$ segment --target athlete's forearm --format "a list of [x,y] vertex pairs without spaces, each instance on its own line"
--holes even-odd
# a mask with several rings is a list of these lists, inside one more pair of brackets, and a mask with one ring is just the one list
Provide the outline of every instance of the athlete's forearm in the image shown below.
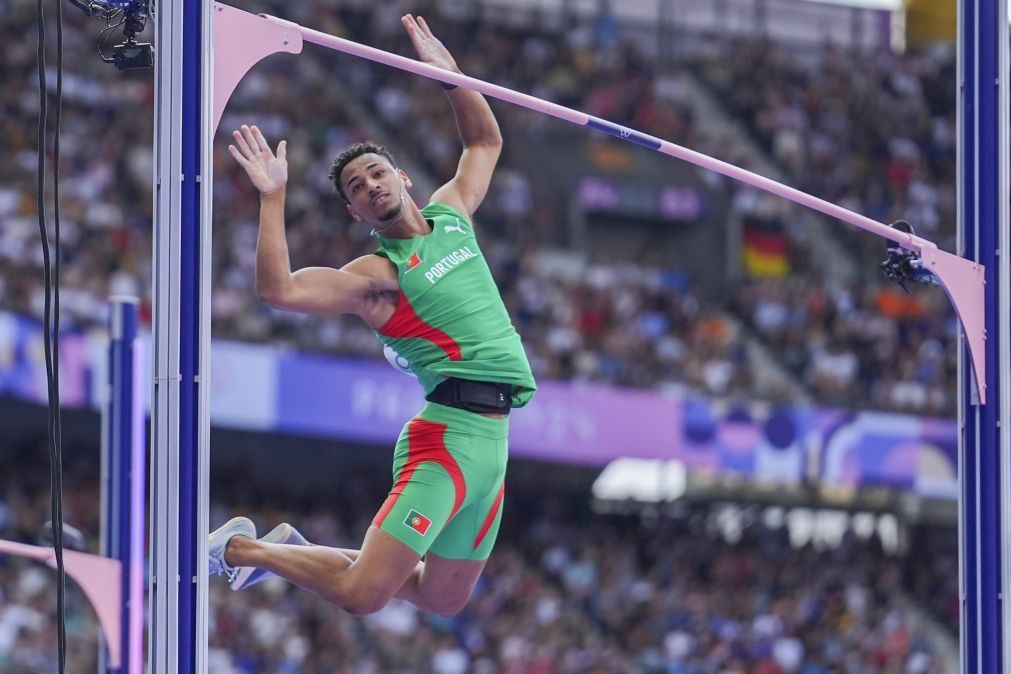
[[280,298],[291,282],[291,274],[289,254],[285,236],[284,210],[285,204],[285,189],[282,188],[261,196],[260,218],[256,252],[255,277],[257,295],[267,303]]
[[459,133],[464,146],[469,147],[481,146],[498,147],[502,146],[502,136],[495,117],[485,97],[477,92],[461,88],[457,88],[447,92],[453,109]]

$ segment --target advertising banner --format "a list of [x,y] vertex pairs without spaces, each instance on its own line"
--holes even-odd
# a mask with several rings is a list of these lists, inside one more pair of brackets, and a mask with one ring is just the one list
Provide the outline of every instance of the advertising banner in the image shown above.
[[[616,458],[677,459],[695,473],[728,474],[769,482],[795,484],[806,480],[845,487],[879,485],[913,490],[925,496],[957,497],[957,434],[954,421],[886,413],[720,401],[595,385],[542,380],[532,403],[510,415],[510,444],[512,456],[599,467]],[[212,424],[239,429],[292,433],[392,446],[404,424],[426,404],[417,381],[379,361],[311,355],[264,345],[215,341],[212,348]],[[45,404],[47,378],[39,324],[0,312],[0,394]],[[98,408],[103,398],[106,337],[99,331],[64,334],[61,339],[61,395],[64,406]]]

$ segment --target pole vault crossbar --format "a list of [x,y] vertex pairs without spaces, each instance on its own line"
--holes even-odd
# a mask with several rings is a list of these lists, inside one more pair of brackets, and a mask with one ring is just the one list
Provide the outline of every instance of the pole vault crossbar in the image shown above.
[[917,254],[926,268],[937,276],[948,295],[961,322],[971,357],[978,395],[981,403],[986,401],[986,374],[984,314],[984,266],[941,250],[931,241],[900,231],[843,207],[715,158],[624,126],[507,88],[305,27],[290,21],[267,15],[256,15],[216,2],[214,14],[215,61],[214,66],[214,130],[218,127],[225,105],[240,80],[257,62],[274,53],[300,53],[305,41],[448,84],[465,88],[578,125],[592,128],[618,138],[719,173],[888,239]]

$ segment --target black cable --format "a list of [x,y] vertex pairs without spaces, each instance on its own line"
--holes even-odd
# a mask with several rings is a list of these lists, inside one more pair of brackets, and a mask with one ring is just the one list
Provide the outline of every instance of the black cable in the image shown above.
[[127,22],[125,16],[117,23],[114,24],[110,22],[115,19],[115,15],[107,19],[107,27],[102,30],[99,34],[98,41],[98,49],[100,57],[105,63],[113,63],[115,59],[105,56],[105,49],[111,39],[112,35],[111,31]]
[[54,521],[57,525],[54,529],[54,548],[57,565],[57,598],[59,671],[65,671],[67,644],[65,621],[66,602],[65,593],[66,586],[63,554],[64,542],[63,538],[62,425],[60,398],[60,375],[59,362],[61,238],[60,201],[60,142],[62,114],[63,60],[63,23],[62,0],[56,0],[57,49],[56,84],[53,159],[54,253],[53,291],[54,303],[53,326],[53,368],[55,401],[53,405],[54,411],[54,429],[55,465],[52,471],[54,475]]
[[[42,243],[45,294],[44,309],[44,347],[47,373],[49,418],[48,437],[51,483],[51,515],[54,549],[57,565],[57,608],[59,673],[64,674],[66,657],[66,629],[64,593],[65,581],[62,542],[62,485],[60,449],[57,437],[60,432],[58,379],[56,373],[58,365],[58,343],[52,327],[58,328],[58,321],[54,324],[52,320],[52,274],[45,208],[45,180],[47,131],[48,127],[47,84],[45,68],[45,20],[43,0],[37,0],[37,13],[38,35],[37,54],[39,81],[39,103],[37,189],[37,206],[40,235]],[[59,29],[62,38],[62,26],[60,22]]]

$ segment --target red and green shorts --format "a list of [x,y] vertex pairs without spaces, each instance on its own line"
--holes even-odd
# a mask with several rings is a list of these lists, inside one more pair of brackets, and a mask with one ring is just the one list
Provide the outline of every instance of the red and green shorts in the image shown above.
[[497,419],[429,402],[422,411],[405,425],[395,447],[393,471],[394,486],[372,523],[423,556],[428,551],[440,557],[453,560],[487,560],[494,545],[501,520],[508,449],[508,418]]

